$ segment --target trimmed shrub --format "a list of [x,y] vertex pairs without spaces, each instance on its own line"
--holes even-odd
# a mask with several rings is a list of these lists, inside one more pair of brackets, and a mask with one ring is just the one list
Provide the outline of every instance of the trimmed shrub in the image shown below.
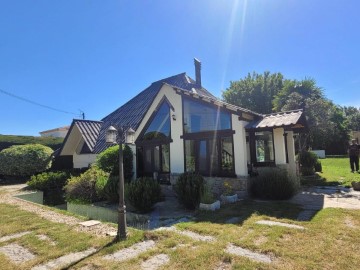
[[[117,145],[108,148],[97,156],[96,165],[101,169],[113,175],[118,175],[119,171],[119,146]],[[126,181],[130,181],[133,175],[133,153],[131,149],[128,145],[123,145],[123,161],[124,177]]]
[[92,203],[104,199],[104,193],[102,189],[106,184],[109,174],[95,166],[93,166],[85,172],[79,176],[75,177],[71,177],[67,184],[64,188],[65,192],[66,201],[74,203],[83,204]]
[[200,202],[201,196],[204,191],[204,180],[202,176],[198,174],[191,172],[182,173],[178,178],[176,183],[174,189],[178,197],[179,202],[183,205],[188,209],[194,209],[198,207]]
[[155,203],[160,201],[161,197],[161,188],[158,182],[151,178],[139,178],[126,184],[125,192],[125,196],[134,207],[139,211],[145,213],[150,211]]
[[302,176],[313,176],[315,173],[315,169],[312,167],[300,167],[300,171]]
[[252,196],[258,198],[262,199],[285,200],[290,198],[297,193],[300,185],[299,180],[295,175],[289,175],[287,171],[282,169],[276,168],[270,168],[260,172],[258,176],[252,179],[250,185],[250,192]]
[[38,144],[30,144],[28,145],[15,145],[1,151],[0,154],[0,174],[4,175],[13,176],[30,176],[40,172],[42,172],[51,167],[51,157],[53,150],[49,147]]
[[118,187],[119,185],[119,177],[117,176],[110,176],[104,188],[104,196],[107,201],[114,203],[119,201]]
[[317,161],[314,167],[316,173],[317,172],[322,172],[322,165],[320,160],[317,160]]
[[216,200],[212,192],[211,191],[210,187],[207,185],[205,185],[204,188],[204,190],[201,196],[200,201],[202,203],[207,204],[211,204],[215,202]]
[[65,203],[64,196],[63,187],[66,185],[67,181],[71,176],[69,172],[46,172],[32,176],[30,181],[27,182],[28,186],[34,189],[43,191],[44,195],[44,203],[48,205],[56,205]]

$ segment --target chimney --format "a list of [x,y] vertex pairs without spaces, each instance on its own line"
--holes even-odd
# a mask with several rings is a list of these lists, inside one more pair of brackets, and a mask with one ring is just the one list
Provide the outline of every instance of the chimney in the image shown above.
[[200,88],[202,87],[201,82],[201,63],[198,59],[194,58],[195,70],[196,81],[196,85]]

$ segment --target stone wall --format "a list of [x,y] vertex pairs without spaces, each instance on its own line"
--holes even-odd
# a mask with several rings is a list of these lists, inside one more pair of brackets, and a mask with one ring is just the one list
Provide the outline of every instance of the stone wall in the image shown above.
[[[220,198],[220,194],[221,195],[225,192],[225,188],[224,183],[226,182],[231,186],[234,193],[238,195],[239,198],[244,198],[248,196],[248,187],[249,177],[240,177],[236,178],[222,177],[204,177],[206,184],[211,188],[211,192],[215,195],[216,198]],[[175,185],[177,179],[180,174],[171,173],[170,177],[170,181],[171,185]]]
[[249,178],[247,177],[232,178],[220,177],[204,177],[205,180],[207,184],[211,187],[211,191],[216,197],[220,197],[226,190],[225,185],[223,184],[228,183],[229,187],[230,186],[234,193],[238,195],[239,198],[243,198],[248,196],[248,184]]

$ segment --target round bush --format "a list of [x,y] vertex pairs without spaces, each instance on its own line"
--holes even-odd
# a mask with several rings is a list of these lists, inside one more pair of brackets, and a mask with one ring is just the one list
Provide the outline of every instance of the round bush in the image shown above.
[[275,168],[272,169],[268,169],[260,172],[259,175],[252,179],[250,186],[250,192],[252,196],[258,198],[262,199],[285,200],[290,198],[297,193],[300,185],[299,180],[296,176],[291,175],[290,176],[286,170]]
[[110,176],[104,188],[104,195],[106,200],[110,202],[115,203],[119,201],[118,189],[119,183],[119,177],[117,176]]
[[5,149],[0,152],[0,174],[10,176],[30,176],[40,172],[42,172],[50,168],[51,164],[51,157],[53,150],[49,147],[38,144],[30,144],[28,145],[15,145]]
[[138,211],[146,213],[150,211],[156,202],[160,201],[161,197],[161,188],[158,182],[151,178],[140,178],[133,181],[126,185],[125,192],[125,196],[130,202]]
[[322,165],[320,160],[317,160],[317,161],[314,167],[316,173],[317,172],[322,172]]
[[44,204],[49,205],[58,205],[64,203],[64,193],[63,189],[67,182],[67,181],[71,176],[69,172],[45,172],[32,176],[30,181],[27,182],[28,186],[34,189],[43,191],[44,197]]
[[91,203],[104,199],[104,194],[103,189],[109,176],[109,174],[100,169],[94,166],[88,170],[77,177],[71,177],[67,184],[64,188],[65,192],[66,201],[74,203],[84,204]]
[[201,197],[204,191],[204,180],[202,176],[198,174],[191,172],[182,173],[178,178],[174,188],[176,193],[178,197],[179,202],[184,205],[188,209],[194,209],[198,207],[200,202]]
[[[101,169],[113,175],[119,175],[119,146],[117,145],[108,148],[97,156],[96,165]],[[130,181],[133,175],[133,153],[131,149],[127,144],[123,148],[123,161],[124,177],[126,181]]]

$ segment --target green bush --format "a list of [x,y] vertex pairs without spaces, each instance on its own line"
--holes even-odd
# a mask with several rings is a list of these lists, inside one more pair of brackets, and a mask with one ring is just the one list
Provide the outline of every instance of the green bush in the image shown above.
[[104,196],[107,201],[114,203],[119,201],[118,189],[119,183],[119,177],[117,176],[110,176],[104,188]]
[[315,153],[308,151],[301,151],[298,156],[298,160],[300,164],[300,171],[302,175],[307,176],[314,175],[316,170],[316,168],[318,161],[318,157]]
[[306,176],[311,176],[315,174],[315,171],[314,167],[300,167],[300,169],[301,175]]
[[317,161],[314,167],[316,173],[317,172],[322,172],[322,165],[320,160],[317,160]]
[[30,144],[28,145],[15,145],[1,151],[0,154],[0,174],[4,175],[13,176],[30,176],[40,172],[42,172],[51,167],[51,156],[53,152],[51,148],[38,144]]
[[[98,155],[96,162],[96,165],[101,169],[113,175],[118,175],[119,171],[119,146],[118,145],[110,147]],[[131,149],[127,144],[123,148],[123,159],[124,177],[126,181],[130,181],[133,175],[133,153]]]
[[63,188],[66,184],[68,179],[71,177],[70,172],[62,172],[45,172],[32,176],[30,181],[27,182],[28,186],[34,189],[43,191],[44,195],[44,204],[51,205],[58,205],[64,203],[64,195]]
[[252,196],[258,198],[262,199],[266,199],[283,200],[288,199],[295,195],[298,190],[300,185],[299,180],[296,176],[288,174],[289,173],[285,170],[277,168],[268,168],[268,169],[261,171],[258,176],[252,178],[250,185],[250,192]]
[[161,188],[158,182],[151,178],[139,178],[126,184],[125,191],[125,196],[136,209],[141,212],[145,213],[150,211],[156,202],[160,201],[161,197]]
[[75,177],[71,177],[67,184],[64,188],[65,192],[66,201],[74,203],[84,204],[91,203],[104,199],[104,193],[102,189],[106,184],[105,183],[109,176],[109,174],[95,166],[93,166],[85,172],[79,176]]
[[191,172],[182,173],[178,178],[174,188],[176,193],[178,197],[179,202],[184,205],[188,209],[193,209],[197,208],[200,202],[201,196],[204,191],[204,180],[202,176],[198,174]]
[[205,185],[203,193],[201,195],[200,202],[206,204],[211,204],[215,202],[215,198],[212,192],[211,191],[210,187],[207,185]]

